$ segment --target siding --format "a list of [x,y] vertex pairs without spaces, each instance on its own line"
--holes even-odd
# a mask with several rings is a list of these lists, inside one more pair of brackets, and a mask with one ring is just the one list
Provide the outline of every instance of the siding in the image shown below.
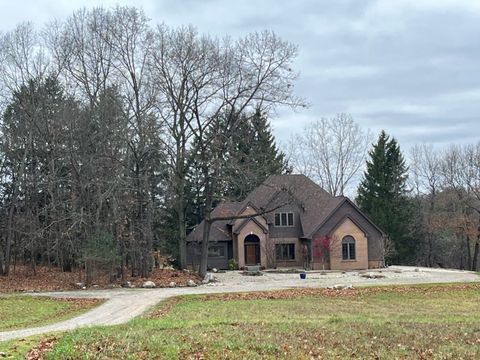
[[[224,256],[208,257],[208,267],[211,268],[224,269],[228,269],[228,264],[229,260],[233,257],[233,250],[231,241],[221,241],[217,242],[211,242],[208,246],[222,246],[224,249]],[[187,262],[189,266],[195,269],[199,266],[200,262],[200,244],[195,242],[187,243]]]
[[[282,192],[275,198],[269,206],[270,208],[274,208],[284,203],[289,203],[270,213],[266,215],[268,220],[269,226],[269,236],[272,238],[292,238],[294,237],[299,238],[303,235],[303,231],[299,213],[303,211],[296,203],[292,203],[287,194]],[[294,217],[294,227],[276,227],[274,220],[275,214],[280,212],[292,212]]]

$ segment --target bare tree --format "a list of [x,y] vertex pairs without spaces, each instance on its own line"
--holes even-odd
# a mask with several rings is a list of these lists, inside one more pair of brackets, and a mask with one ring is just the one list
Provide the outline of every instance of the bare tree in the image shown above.
[[341,113],[333,118],[323,118],[308,125],[301,134],[296,134],[290,139],[289,148],[289,163],[299,172],[311,177],[333,196],[343,195],[355,181],[358,174],[364,164],[371,136],[369,131],[362,130],[359,125],[355,123],[351,115]]
[[435,259],[435,244],[437,241],[437,227],[436,214],[437,198],[438,192],[442,190],[442,159],[440,154],[431,146],[423,145],[414,146],[411,151],[410,170],[412,175],[410,178],[412,183],[412,187],[416,192],[417,207],[420,211],[419,216],[421,216],[423,221],[423,227],[425,234],[425,241],[420,241],[419,252],[416,257],[422,257],[421,261],[427,266],[434,266],[436,262]]
[[21,85],[25,84],[29,80],[46,76],[50,68],[50,61],[48,53],[41,43],[40,36],[31,23],[26,22],[20,24],[13,30],[0,36],[0,81],[2,88],[8,91],[2,95],[10,96],[13,91],[18,90]]
[[270,268],[274,268],[274,270],[277,266],[276,245],[274,241],[272,239],[268,238],[262,245],[261,250],[266,256],[267,266]]
[[412,187],[415,191],[415,203],[418,211],[417,216],[420,220],[421,228],[417,231],[418,241],[417,261],[428,266],[453,266],[461,268],[477,269],[477,264],[479,252],[479,231],[480,219],[479,176],[478,145],[453,146],[443,151],[435,150],[432,146],[423,145],[414,147],[411,152],[411,161]]
[[[470,144],[462,147],[457,146],[453,146],[446,152],[443,170],[445,180],[449,187],[453,189],[457,195],[459,200],[465,207],[463,211],[463,218],[469,218],[465,226],[461,227],[465,233],[465,237],[469,268],[472,270],[478,270],[478,259],[480,252],[480,148],[480,142],[474,145]],[[472,240],[473,242],[473,255],[472,252]]]
[[74,12],[65,22],[51,22],[45,31],[44,36],[46,46],[52,55],[55,71],[58,76],[62,75],[65,82],[71,93],[85,97],[89,103],[90,108],[94,108],[101,92],[105,92],[108,86],[112,84],[110,77],[113,69],[113,52],[110,38],[112,34],[112,16],[110,12],[102,8],[95,8],[91,10],[84,8]]
[[131,265],[132,271],[147,276],[150,270],[150,252],[154,246],[154,220],[166,192],[162,177],[167,166],[177,214],[180,265],[185,267],[186,253],[185,235],[186,179],[194,162],[200,165],[204,182],[207,229],[203,240],[201,272],[205,273],[210,225],[217,220],[210,216],[221,177],[224,173],[224,154],[229,138],[236,130],[240,121],[249,120],[243,115],[272,112],[279,106],[299,107],[304,103],[292,93],[297,74],[291,69],[297,48],[269,31],[250,34],[237,40],[215,38],[199,35],[193,27],[170,28],[163,25],[153,30],[144,13],[136,8],[118,7],[111,9],[81,9],[66,20],[54,22],[41,33],[28,24],[22,24],[12,32],[0,36],[0,89],[5,91],[0,107],[4,115],[8,104],[11,115],[2,121],[3,166],[0,175],[5,180],[1,201],[3,236],[1,240],[0,269],[8,268],[12,252],[30,260],[34,266],[38,258],[69,270],[73,267],[85,268],[85,259],[97,259],[95,240],[120,251],[121,267]]
[[[295,106],[301,105],[301,101],[292,95],[292,85],[297,75],[291,70],[291,63],[296,54],[296,47],[285,42],[270,32],[254,33],[236,41],[226,39],[222,41],[205,36],[199,36],[193,27],[174,29],[162,26],[157,29],[155,46],[158,51],[154,55],[154,65],[158,74],[160,94],[159,106],[161,115],[169,130],[170,138],[166,142],[171,160],[175,199],[175,207],[178,218],[179,261],[182,266],[186,263],[185,198],[186,177],[194,160],[201,161],[204,174],[207,216],[211,211],[221,169],[222,153],[225,149],[226,141],[235,130],[241,114],[258,108],[265,111],[270,110],[281,104]],[[200,272],[206,272],[206,257],[200,267]],[[206,253],[208,249],[207,239],[202,246],[202,253]],[[207,234],[210,226],[205,226]]]
[[117,6],[112,13],[112,26],[110,30],[111,44],[115,60],[113,63],[119,77],[119,82],[125,99],[129,125],[128,157],[129,161],[128,165],[130,184],[135,195],[135,210],[131,217],[136,241],[133,245],[133,256],[136,260],[141,276],[147,277],[153,266],[150,254],[153,244],[152,225],[155,199],[151,191],[159,184],[153,183],[158,179],[154,175],[160,164],[160,135],[161,127],[157,121],[157,115],[153,112],[157,91],[154,75],[152,71],[153,33],[149,26],[147,18],[143,12],[135,8]]

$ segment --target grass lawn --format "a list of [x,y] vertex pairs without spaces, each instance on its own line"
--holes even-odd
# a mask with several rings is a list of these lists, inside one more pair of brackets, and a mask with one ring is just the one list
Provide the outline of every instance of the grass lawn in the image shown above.
[[67,319],[83,312],[99,304],[100,300],[84,299],[57,299],[42,297],[23,296],[13,295],[0,296],[0,331],[5,331],[22,328],[45,325]]
[[418,358],[422,359],[447,358],[480,359],[480,284],[458,285],[445,285],[384,287],[337,291],[324,289],[296,290],[254,294],[233,294],[185,297],[169,302],[149,315],[121,326],[81,329],[64,335],[48,355],[50,359],[127,359],[161,358],[168,359],[270,359],[355,358]]
[[4,353],[6,359],[25,359],[27,354],[30,350],[38,345],[42,339],[42,336],[33,336],[25,339],[8,341],[6,342],[0,342],[0,352]]

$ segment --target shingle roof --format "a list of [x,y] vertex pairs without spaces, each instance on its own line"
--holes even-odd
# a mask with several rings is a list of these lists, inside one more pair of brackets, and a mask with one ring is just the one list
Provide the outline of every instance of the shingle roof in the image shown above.
[[303,230],[303,237],[310,238],[317,227],[340,203],[344,201],[344,197],[334,197],[327,192],[306,176],[301,174],[292,174],[290,175],[273,175],[267,178],[265,182],[250,193],[246,200],[251,202],[261,208],[266,208],[272,199],[278,191],[287,191],[299,202],[304,211],[300,213],[300,218]]
[[[223,220],[214,222],[210,230],[210,239],[214,241],[231,240],[231,235],[230,231],[228,227],[229,220]],[[222,202],[218,204],[212,212],[212,216],[225,216],[236,215],[242,208],[242,202]],[[201,242],[203,234],[204,220],[187,236],[187,241],[194,241]]]
[[[236,215],[249,203],[260,209],[268,209],[268,205],[274,200],[275,196],[283,191],[287,192],[298,202],[303,211],[300,212],[300,219],[303,230],[303,237],[307,238],[311,238],[319,225],[346,199],[343,197],[334,197],[327,192],[314,182],[304,175],[296,174],[290,174],[286,175],[273,175],[268,177],[265,182],[252,191],[243,202],[222,202],[212,211],[212,216],[221,216]],[[211,230],[210,239],[214,241],[227,240],[231,240],[231,231],[230,227],[232,222],[227,220],[214,222]],[[189,235],[187,239],[190,241],[201,241],[203,229],[203,221]]]

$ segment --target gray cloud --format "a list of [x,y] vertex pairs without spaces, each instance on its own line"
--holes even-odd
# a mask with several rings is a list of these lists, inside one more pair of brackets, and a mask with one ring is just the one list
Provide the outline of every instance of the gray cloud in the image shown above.
[[338,112],[350,112],[361,125],[375,132],[384,129],[398,139],[405,149],[418,142],[430,142],[440,146],[452,143],[477,141],[480,130],[480,74],[478,67],[480,56],[480,2],[463,0],[383,0],[379,1],[337,0],[309,0],[289,1],[267,0],[228,2],[218,0],[140,1],[31,1],[15,2],[0,0],[2,11],[0,15],[0,31],[7,31],[20,21],[31,20],[40,25],[51,19],[66,17],[77,7],[98,5],[111,6],[117,3],[142,7],[154,23],[165,22],[170,25],[193,24],[201,31],[220,36],[228,34],[238,36],[254,30],[270,29],[299,46],[299,56],[295,64],[301,75],[297,87],[298,94],[305,97],[312,106],[308,109],[295,112],[283,108],[271,122],[279,142],[285,142],[293,131],[297,131],[315,118],[333,115]]

